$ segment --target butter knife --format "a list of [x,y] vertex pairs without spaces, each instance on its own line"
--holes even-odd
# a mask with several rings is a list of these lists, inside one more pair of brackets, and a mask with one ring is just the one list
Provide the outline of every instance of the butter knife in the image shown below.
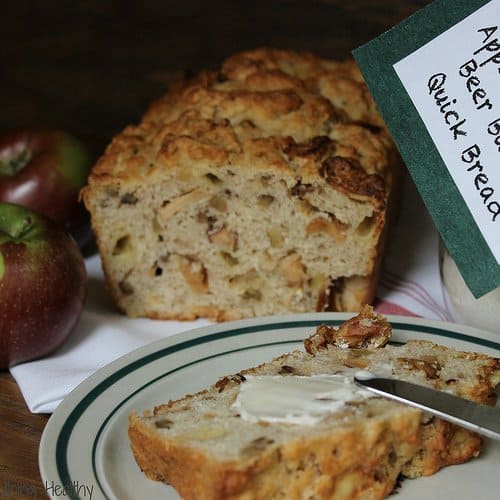
[[362,373],[355,375],[354,379],[357,384],[368,390],[377,394],[426,411],[443,419],[495,440],[500,440],[500,408],[476,403],[451,394],[397,379],[384,378],[369,374]]

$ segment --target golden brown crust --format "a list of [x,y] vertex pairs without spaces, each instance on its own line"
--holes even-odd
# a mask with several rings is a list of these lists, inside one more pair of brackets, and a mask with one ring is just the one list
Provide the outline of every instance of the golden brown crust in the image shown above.
[[283,498],[297,499],[309,497],[321,499],[338,498],[354,499],[363,498],[383,498],[391,492],[401,469],[416,451],[419,443],[418,435],[420,418],[418,411],[410,411],[373,423],[368,434],[364,431],[362,422],[333,434],[327,433],[310,439],[306,437],[277,446],[271,439],[259,438],[250,445],[240,461],[219,461],[188,445],[184,446],[177,440],[164,439],[135,415],[130,416],[129,435],[135,459],[143,471],[150,479],[167,482],[173,485],[184,499],[262,499]]
[[479,455],[482,444],[482,438],[472,432],[445,421],[435,418],[431,418],[421,425],[420,444],[418,451],[414,454],[413,458],[402,468],[402,474],[412,478],[431,475],[437,472],[442,468],[447,466],[463,463]]
[[[181,88],[171,92],[154,103],[137,126],[130,126],[116,136],[94,168],[90,180],[90,185],[112,179],[143,178],[150,166],[147,160],[155,162],[161,157],[166,167],[185,156],[194,161],[203,159],[218,163],[231,159],[235,163],[239,155],[248,154],[259,157],[264,154],[274,155],[276,148],[275,137],[311,144],[324,140],[331,143],[327,135],[344,139],[339,141],[343,150],[350,149],[354,155],[366,150],[363,160],[358,162],[362,170],[370,174],[388,169],[385,149],[381,142],[389,143],[386,130],[354,62],[348,61],[341,63],[323,60],[313,55],[268,49],[259,49],[231,56],[218,72],[205,72]],[[299,156],[309,156],[311,152],[302,145]],[[87,200],[91,187],[83,189],[83,198]],[[349,79],[349,86],[337,83],[340,74],[344,83]],[[344,161],[348,161],[348,155],[342,154]],[[347,135],[343,127],[350,127]],[[351,125],[341,125],[350,120]],[[372,143],[369,149],[365,143]],[[368,196],[373,194],[369,189]]]
[[[339,63],[323,60],[313,55],[272,49],[259,49],[231,56],[222,66],[221,72],[204,72],[187,84],[154,103],[137,126],[130,126],[115,137],[92,171],[88,186],[82,192],[83,199],[88,201],[94,183],[127,181],[150,176],[157,166],[161,169],[183,162],[209,161],[214,165],[229,161],[258,168],[263,156],[276,162],[276,167],[295,170],[293,160],[298,156],[304,160],[313,157],[325,160],[314,169],[306,169],[311,176],[323,175],[347,192],[383,200],[385,192],[382,180],[374,175],[385,173],[389,167],[387,160],[387,132],[354,62],[350,61]],[[289,154],[288,159],[276,153],[280,150]],[[334,153],[339,149],[341,154],[337,159]],[[340,74],[343,84],[337,83]]]

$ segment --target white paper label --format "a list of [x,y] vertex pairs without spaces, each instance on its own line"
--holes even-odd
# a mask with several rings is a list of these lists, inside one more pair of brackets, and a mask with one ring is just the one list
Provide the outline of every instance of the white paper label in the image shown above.
[[500,263],[500,0],[492,0],[474,13],[394,65],[395,70],[414,104],[475,221],[498,263]]

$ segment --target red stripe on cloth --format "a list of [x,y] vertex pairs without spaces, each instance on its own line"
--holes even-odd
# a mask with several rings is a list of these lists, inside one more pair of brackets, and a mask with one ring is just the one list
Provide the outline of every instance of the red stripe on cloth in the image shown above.
[[420,316],[410,311],[405,308],[393,303],[377,299],[376,298],[374,305],[375,311],[382,314],[389,314],[409,316],[416,317],[420,317]]
[[397,275],[386,270],[384,270],[381,280],[381,285],[390,290],[398,292],[406,295],[420,304],[443,320],[449,320],[447,313],[443,311],[426,289],[416,282],[411,280],[405,279]]

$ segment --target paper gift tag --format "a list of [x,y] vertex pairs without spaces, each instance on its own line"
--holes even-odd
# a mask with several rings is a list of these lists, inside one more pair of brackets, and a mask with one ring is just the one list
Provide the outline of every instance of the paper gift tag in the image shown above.
[[471,292],[478,297],[500,286],[500,0],[436,0],[384,34],[354,51],[354,56],[421,195],[450,253],[457,264]]

